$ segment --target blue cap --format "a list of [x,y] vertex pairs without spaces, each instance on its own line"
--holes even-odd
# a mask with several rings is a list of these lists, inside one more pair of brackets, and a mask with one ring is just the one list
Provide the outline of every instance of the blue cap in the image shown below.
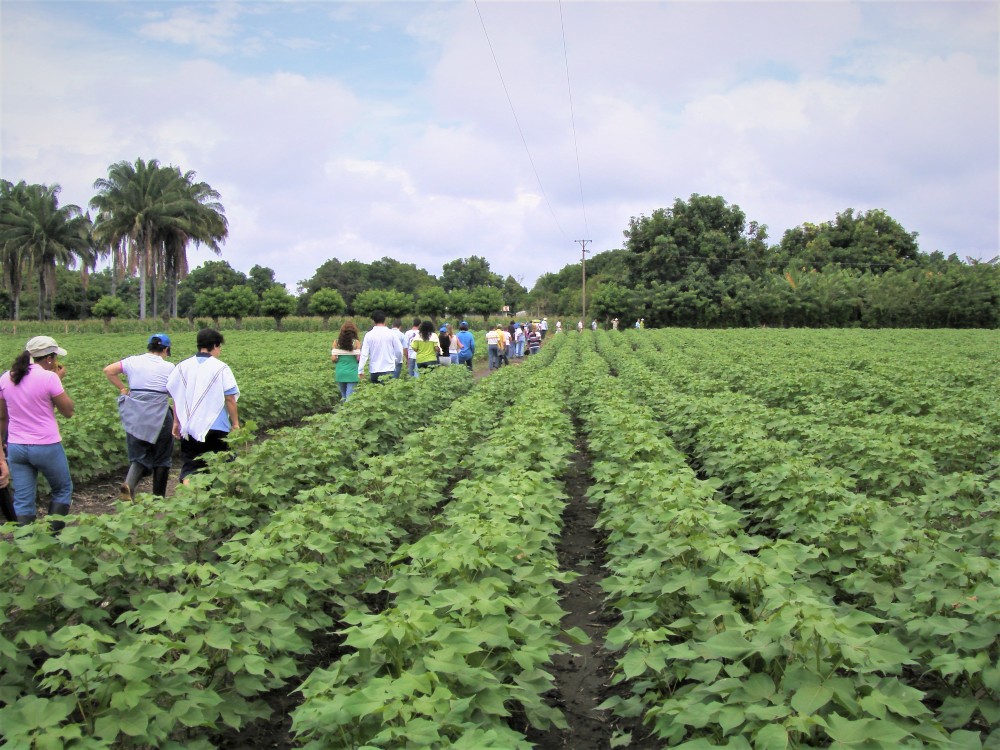
[[444,333],[448,332],[447,331],[447,327],[446,325],[442,325],[439,329],[439,332]]
[[165,347],[169,348],[171,345],[171,341],[168,335],[164,333],[155,333],[150,336],[146,344],[152,344],[154,341],[154,339],[159,339],[160,344]]

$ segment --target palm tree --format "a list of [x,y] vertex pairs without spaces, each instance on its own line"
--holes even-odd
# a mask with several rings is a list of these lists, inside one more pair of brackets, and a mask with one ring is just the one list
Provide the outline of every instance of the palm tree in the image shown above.
[[190,171],[182,175],[179,169],[174,168],[178,189],[185,196],[186,204],[183,208],[185,221],[165,232],[162,237],[163,253],[163,272],[168,284],[168,304],[171,316],[177,317],[177,287],[180,280],[186,277],[188,272],[187,247],[191,241],[198,245],[205,244],[217,255],[221,254],[220,242],[224,242],[229,230],[222,205],[218,200],[220,195],[205,182],[195,182],[196,172]]
[[[4,240],[0,242],[0,285],[11,294],[13,306],[13,320],[20,320],[20,297],[23,286],[24,275],[29,271],[28,262],[29,258],[17,244]],[[16,186],[3,179],[0,183],[0,236],[4,235],[9,227],[8,217],[13,218],[18,203],[24,201],[23,194],[28,186],[23,181]]]
[[144,161],[138,158],[134,164],[123,161],[110,166],[107,179],[98,179],[93,186],[98,193],[89,204],[96,210],[95,236],[105,249],[104,254],[114,256],[123,247],[127,248],[126,273],[138,272],[140,280],[140,320],[146,317],[147,279],[151,290],[154,317],[157,313],[156,283],[158,276],[166,276],[170,284],[171,314],[176,314],[176,281],[187,272],[186,248],[189,241],[205,242],[218,252],[217,241],[225,237],[227,230],[221,205],[215,202],[219,195],[204,183],[195,183],[193,171],[184,175],[175,167],[161,167],[157,160]]
[[92,268],[96,259],[92,245],[90,220],[78,206],[71,204],[60,207],[58,201],[60,186],[29,185],[23,182],[15,186],[6,183],[3,187],[3,207],[0,219],[0,244],[3,248],[5,281],[15,295],[15,317],[19,316],[19,299],[23,274],[32,270],[38,273],[39,321],[51,316],[52,299],[56,290],[55,271],[57,263],[70,267],[80,260],[85,271]]

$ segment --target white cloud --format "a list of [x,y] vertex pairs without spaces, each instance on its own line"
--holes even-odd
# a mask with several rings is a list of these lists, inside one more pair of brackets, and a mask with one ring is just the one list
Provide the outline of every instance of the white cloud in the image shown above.
[[[438,273],[444,262],[476,254],[527,282],[579,259],[578,239],[592,239],[595,252],[620,246],[629,217],[652,212],[694,192],[722,196],[771,229],[771,238],[804,221],[825,221],[846,208],[882,208],[921,236],[921,247],[991,257],[997,254],[998,178],[997,8],[995,3],[563,3],[522,3],[479,3],[522,132],[518,132],[475,6],[469,3],[347,4],[94,4],[105,17],[90,24],[85,14],[57,15],[48,4],[4,4],[2,177],[63,184],[63,201],[87,205],[93,183],[114,161],[155,158],[194,171],[221,192],[232,232],[222,257],[244,272],[256,263],[272,267],[291,288],[327,259],[394,257]],[[383,66],[366,78],[355,75],[366,61],[361,45]],[[118,28],[107,19],[117,12],[126,13]],[[192,266],[213,256],[201,251],[192,257]]]

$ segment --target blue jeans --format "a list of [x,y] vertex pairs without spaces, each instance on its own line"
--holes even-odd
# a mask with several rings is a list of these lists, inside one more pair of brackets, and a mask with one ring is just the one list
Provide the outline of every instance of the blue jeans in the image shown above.
[[397,362],[392,373],[392,377],[397,380],[400,376],[402,371],[402,362]]
[[338,381],[338,386],[342,401],[346,401],[350,396],[353,391],[356,384],[355,382],[344,382]]
[[417,364],[415,358],[408,358],[408,372],[411,377],[418,377]]
[[492,370],[500,368],[499,349],[498,345],[489,344],[488,347],[488,369]]
[[8,444],[8,452],[7,456],[13,490],[15,513],[19,516],[36,515],[37,476],[40,471],[50,485],[52,493],[51,499],[53,503],[71,504],[73,485],[65,452],[61,443],[42,445]]

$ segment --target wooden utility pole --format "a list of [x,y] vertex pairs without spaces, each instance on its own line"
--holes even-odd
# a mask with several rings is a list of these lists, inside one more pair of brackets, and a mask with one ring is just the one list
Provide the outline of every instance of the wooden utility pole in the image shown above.
[[581,243],[582,253],[582,320],[584,325],[587,325],[586,318],[586,278],[585,261],[587,252],[586,248],[586,244],[592,242],[592,240],[576,240],[575,242]]

